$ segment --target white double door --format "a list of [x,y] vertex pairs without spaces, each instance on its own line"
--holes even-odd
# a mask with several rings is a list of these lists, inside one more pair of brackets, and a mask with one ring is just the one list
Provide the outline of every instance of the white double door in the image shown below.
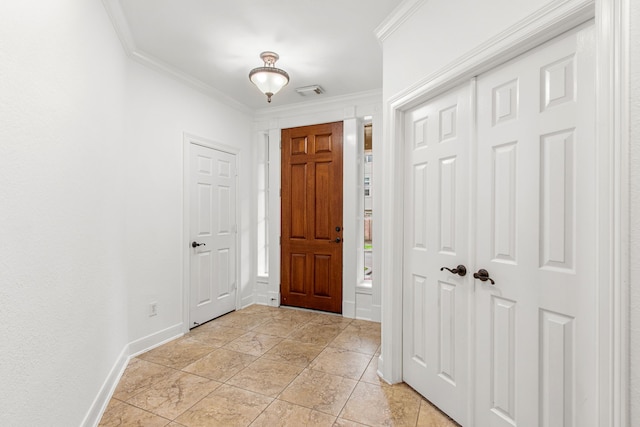
[[189,323],[191,328],[234,310],[236,306],[237,274],[237,215],[236,211],[237,175],[236,155],[191,142],[189,149],[189,164],[190,248],[190,315]]
[[[596,231],[594,31],[591,25],[566,34],[406,113],[405,118],[405,167],[403,325],[403,380],[464,426],[597,426]],[[483,268],[491,279],[482,281],[473,277]],[[466,266],[466,275],[455,274],[458,264]]]

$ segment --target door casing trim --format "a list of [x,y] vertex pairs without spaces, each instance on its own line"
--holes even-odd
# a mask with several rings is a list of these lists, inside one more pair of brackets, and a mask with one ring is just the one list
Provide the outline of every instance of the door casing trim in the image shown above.
[[629,422],[628,382],[629,372],[629,309],[627,304],[629,291],[629,216],[628,211],[629,201],[628,164],[624,162],[629,152],[628,128],[629,122],[628,48],[629,42],[629,0],[596,0],[576,1],[567,0],[552,3],[447,66],[387,100],[385,104],[385,136],[382,150],[383,174],[381,193],[386,202],[382,207],[382,253],[380,271],[382,285],[382,344],[378,374],[389,383],[402,382],[403,310],[402,292],[396,291],[403,286],[403,237],[396,232],[403,223],[403,192],[396,189],[403,188],[402,175],[404,156],[404,112],[486,71],[554,38],[562,33],[595,18],[597,53],[596,75],[597,79],[596,98],[598,122],[596,132],[599,159],[597,175],[598,197],[600,203],[598,236],[600,251],[597,256],[600,288],[598,298],[598,399],[599,425],[624,426]]
[[[191,172],[189,163],[190,155],[190,149],[192,144],[198,145],[231,154],[236,157],[236,189],[239,194],[239,179],[241,172],[241,150],[232,146],[204,138],[185,132],[183,132],[183,211],[182,252],[183,264],[182,268],[183,286],[183,301],[182,306],[183,332],[188,333],[190,329],[190,253],[189,245],[190,241],[190,196],[189,185]],[[240,266],[241,242],[239,231],[242,230],[241,223],[241,217],[239,207],[240,203],[239,201],[240,197],[236,197],[236,231],[235,235],[236,245],[236,267],[235,265],[236,283],[235,310],[239,309],[242,289],[241,286]]]

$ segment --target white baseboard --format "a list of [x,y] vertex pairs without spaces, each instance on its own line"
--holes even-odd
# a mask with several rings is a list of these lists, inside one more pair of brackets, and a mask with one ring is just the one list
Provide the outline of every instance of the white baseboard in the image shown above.
[[184,335],[184,326],[182,322],[162,330],[141,338],[133,342],[129,343],[129,356],[133,357],[180,337],[180,336]]
[[355,301],[343,301],[342,308],[342,313],[343,317],[352,319],[356,318],[356,305]]
[[129,358],[129,344],[127,344],[121,352],[98,393],[84,419],[80,425],[84,427],[96,427],[99,423],[121,377],[128,364]]
[[245,308],[255,303],[254,294],[250,295],[241,299],[240,305],[240,309]]
[[268,305],[274,307],[279,307],[280,305],[280,294],[279,290],[277,291],[268,291],[267,294],[267,298],[266,305]]
[[122,350],[99,392],[80,426],[86,427],[96,427],[99,423],[116,388],[120,379],[124,372],[130,359],[138,355],[183,335],[183,324],[180,323],[127,344]]
[[372,305],[371,312],[371,320],[380,323],[381,321],[381,305]]

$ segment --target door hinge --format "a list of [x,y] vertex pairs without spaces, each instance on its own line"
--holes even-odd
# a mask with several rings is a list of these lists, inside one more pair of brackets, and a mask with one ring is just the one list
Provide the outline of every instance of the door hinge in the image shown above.
[[279,197],[281,197],[281,187],[279,190]]
[[279,242],[280,246],[282,242],[282,239],[280,235],[279,237]]

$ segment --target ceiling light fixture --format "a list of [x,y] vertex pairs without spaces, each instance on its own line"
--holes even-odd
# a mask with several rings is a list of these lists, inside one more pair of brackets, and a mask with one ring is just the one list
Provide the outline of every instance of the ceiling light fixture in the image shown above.
[[274,52],[267,51],[260,54],[261,59],[264,61],[264,66],[255,68],[249,73],[249,77],[252,83],[256,85],[260,91],[266,95],[269,103],[271,102],[271,97],[282,89],[289,81],[289,77],[288,73],[281,69],[275,67],[275,62],[279,59],[279,55]]

